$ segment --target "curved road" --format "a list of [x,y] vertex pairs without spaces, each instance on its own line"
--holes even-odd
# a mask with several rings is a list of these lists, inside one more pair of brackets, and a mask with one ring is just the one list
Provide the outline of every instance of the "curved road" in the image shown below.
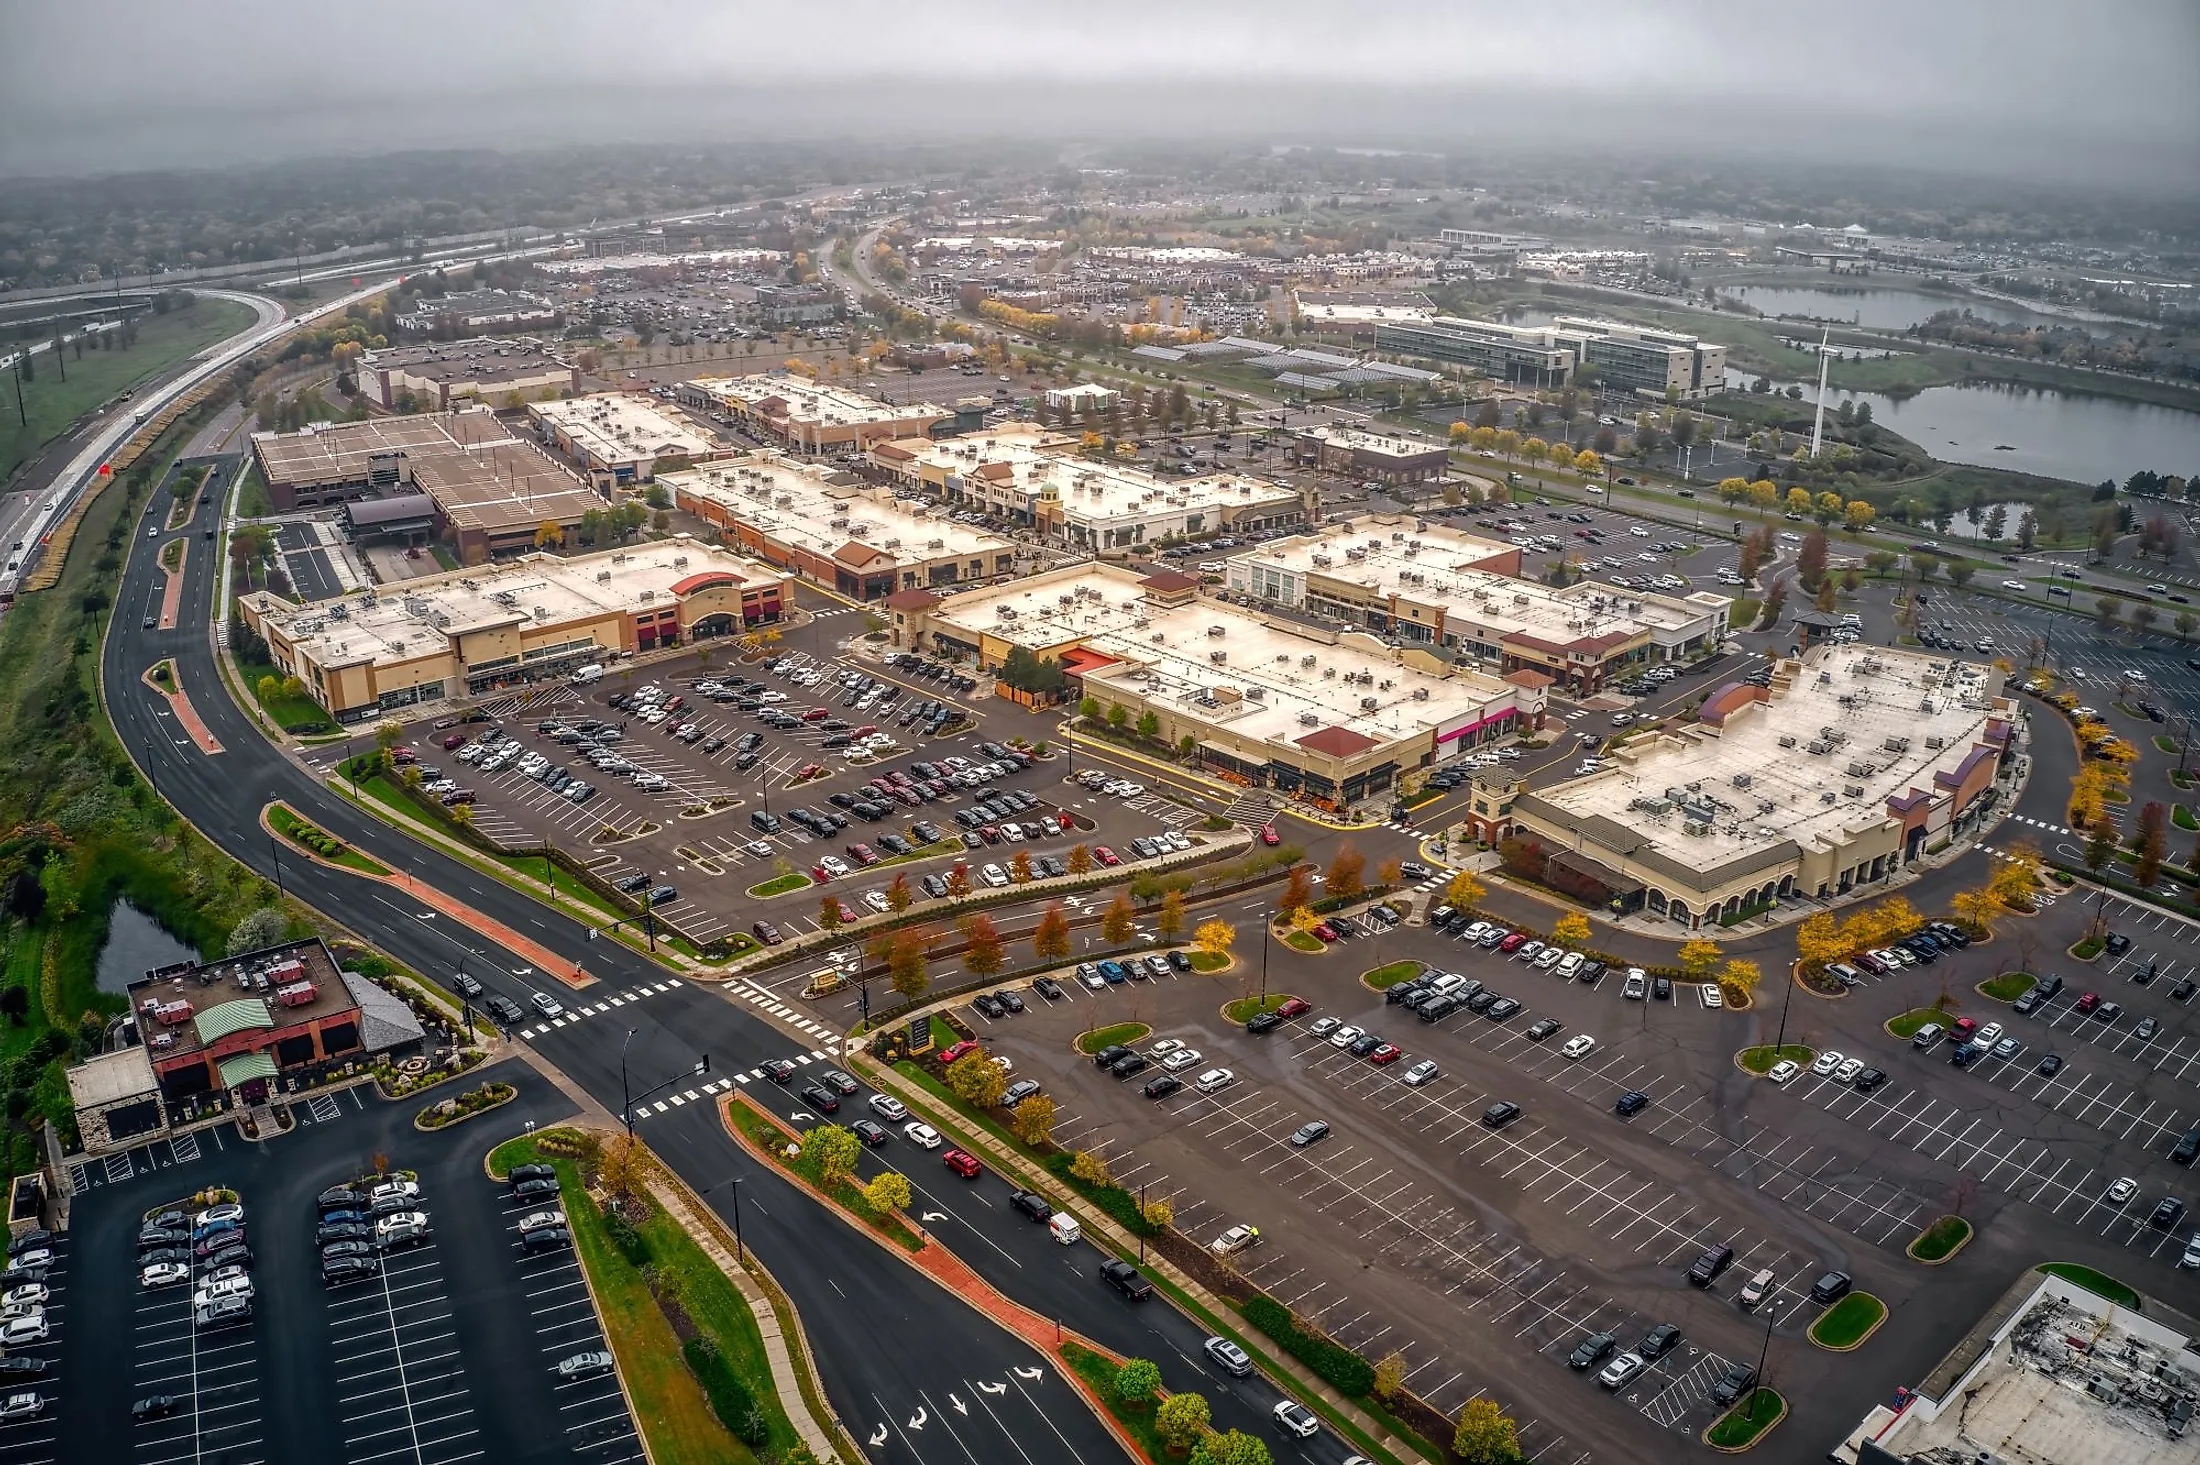
[[[267,743],[230,699],[216,669],[211,629],[219,568],[201,531],[214,526],[217,507],[204,507],[180,533],[190,543],[177,631],[144,630],[139,610],[160,593],[159,551],[170,535],[134,535],[102,661],[102,696],[123,743],[163,796],[210,839],[260,874],[278,873],[273,843],[257,823],[260,808],[275,798],[373,856],[420,878],[595,974],[599,982],[566,1001],[578,1009],[626,1001],[533,1038],[542,1056],[615,1113],[621,1108],[620,1048],[628,1048],[636,1089],[654,1084],[709,1053],[716,1077],[750,1073],[766,1058],[806,1054],[808,1048],[718,990],[677,981],[621,945],[590,941],[585,927],[360,813]],[[640,1122],[654,1150],[730,1221],[738,1178],[743,1229],[803,1313],[833,1405],[878,1461],[1112,1460],[1120,1454],[1111,1437],[1051,1373],[1034,1383],[1013,1372],[1045,1361],[1006,1333],[950,1311],[938,1289],[843,1226],[735,1147],[720,1131],[711,1104],[685,1104]],[[1220,1425],[1260,1431],[1286,1460],[1338,1462],[1348,1453],[1330,1433],[1303,1445],[1281,1439],[1265,1419],[1280,1394],[1264,1380],[1231,1381],[1195,1363],[1204,1330],[1159,1301],[1133,1309],[1097,1285],[1094,1250],[1056,1246],[1006,1208],[1006,1186],[994,1176],[966,1186],[899,1142],[886,1154],[908,1170],[934,1233],[1009,1296],[1125,1353],[1157,1359],[1170,1386],[1206,1393]],[[536,982],[521,959],[388,888],[292,857],[278,867],[287,891],[341,921],[403,963],[440,976],[465,963],[490,988],[523,1003]],[[140,675],[162,657],[174,659],[181,687],[224,751],[203,755]],[[753,1085],[783,1116],[791,1111],[785,1090]]]

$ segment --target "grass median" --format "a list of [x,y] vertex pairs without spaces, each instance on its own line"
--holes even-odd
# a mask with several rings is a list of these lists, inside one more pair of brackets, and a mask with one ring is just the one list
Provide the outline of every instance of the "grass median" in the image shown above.
[[1783,1061],[1792,1062],[1800,1066],[1807,1066],[1815,1056],[1814,1050],[1807,1046],[1790,1044],[1775,1048],[1768,1045],[1745,1048],[1738,1056],[1737,1061],[1744,1070],[1756,1076],[1765,1076],[1775,1064]]
[[267,812],[268,824],[286,840],[330,863],[368,875],[385,876],[391,873],[388,868],[301,818],[285,805],[275,804]]
[[1376,991],[1386,991],[1390,988],[1419,975],[1424,969],[1424,964],[1417,960],[1406,959],[1395,961],[1362,973],[1362,983]]
[[[607,1337],[634,1405],[635,1420],[657,1465],[744,1465],[800,1443],[779,1404],[754,1316],[733,1285],[676,1223],[655,1207],[636,1231],[640,1261],[623,1249],[585,1188],[577,1159],[543,1150],[538,1136],[510,1140],[491,1153],[490,1168],[499,1175],[518,1163],[550,1163],[558,1173],[563,1208],[604,1320]],[[705,1387],[683,1359],[682,1343],[660,1299],[670,1299],[694,1329],[716,1338],[721,1356],[760,1412],[768,1438],[752,1452],[717,1415]]]
[[1917,1032],[1929,1023],[1938,1024],[1944,1027],[1954,1020],[1953,1014],[1937,1007],[1930,1007],[1910,1010],[1888,1021],[1883,1027],[1892,1036],[1903,1039],[1913,1038]]
[[1753,1390],[1705,1431],[1704,1440],[1715,1447],[1727,1450],[1748,1448],[1785,1416],[1787,1405],[1783,1397],[1771,1388],[1758,1388]]
[[2031,973],[2013,972],[2003,974],[1978,984],[1976,988],[1982,995],[1998,1001],[2013,1002],[2037,985],[2037,979]]
[[1066,1341],[1061,1346],[1061,1357],[1150,1460],[1158,1461],[1178,1458],[1167,1449],[1154,1429],[1154,1410],[1151,1403],[1142,1408],[1129,1405],[1117,1392],[1118,1366],[1104,1356],[1074,1342]]
[[1110,1025],[1081,1034],[1076,1043],[1076,1049],[1089,1057],[1110,1046],[1131,1044],[1149,1036],[1153,1030],[1149,1024],[1135,1022],[1124,1022]]
[[814,1156],[799,1153],[790,1159],[785,1153],[786,1146],[799,1140],[774,1120],[736,1098],[722,1105],[732,1124],[755,1146],[771,1156],[775,1164],[802,1178],[854,1219],[912,1253],[923,1249],[925,1242],[898,1213],[873,1207],[863,1194],[862,1186],[850,1175],[826,1175]]
[[1848,1351],[1857,1348],[1888,1317],[1888,1308],[1882,1300],[1869,1293],[1851,1292],[1821,1315],[1808,1330],[1809,1340],[1821,1347],[1833,1351]]
[[1944,1214],[1918,1235],[1906,1250],[1913,1259],[1925,1262],[1937,1262],[1949,1257],[1973,1235],[1972,1225],[1962,1217]]
[[1265,997],[1248,997],[1235,1000],[1225,1005],[1223,1012],[1228,1019],[1239,1024],[1249,1021],[1258,1013],[1275,1011],[1294,998],[1289,993],[1272,993]]

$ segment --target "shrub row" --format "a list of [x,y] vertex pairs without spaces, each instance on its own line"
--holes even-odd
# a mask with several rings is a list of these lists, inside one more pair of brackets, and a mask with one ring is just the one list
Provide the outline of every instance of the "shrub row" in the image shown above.
[[1153,1236],[1161,1229],[1150,1225],[1141,1212],[1137,1198],[1133,1193],[1114,1183],[1092,1184],[1071,1174],[1074,1155],[1058,1151],[1045,1157],[1044,1163],[1049,1172],[1084,1198],[1105,1212],[1120,1225],[1135,1235]]
[[1374,1367],[1357,1352],[1306,1326],[1285,1306],[1264,1294],[1256,1294],[1245,1302],[1241,1311],[1247,1320],[1329,1384],[1352,1399],[1364,1396],[1373,1388]]
[[607,1234],[615,1246],[630,1264],[639,1267],[647,1264],[651,1258],[651,1252],[646,1238],[621,1211],[608,1203],[602,1209]]
[[714,1338],[707,1334],[698,1334],[683,1343],[683,1355],[690,1369],[702,1385],[714,1411],[729,1430],[744,1443],[753,1446],[765,1444],[769,1438],[769,1425],[746,1383],[734,1372]]
[[340,857],[348,851],[348,846],[338,838],[302,820],[294,824],[290,831],[290,839],[331,859]]

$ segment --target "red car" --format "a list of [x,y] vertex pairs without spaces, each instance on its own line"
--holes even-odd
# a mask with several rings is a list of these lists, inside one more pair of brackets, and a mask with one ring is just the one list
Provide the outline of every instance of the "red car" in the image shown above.
[[2100,1005],[2102,1000],[2098,993],[2087,992],[2080,997],[2075,1005],[2075,1010],[2080,1014],[2089,1014]]
[[966,1039],[957,1042],[941,1052],[939,1060],[942,1067],[949,1066],[961,1058],[979,1049],[979,1044],[973,1040]]
[[850,843],[846,848],[846,852],[866,868],[880,864],[880,857],[867,843]]
[[1092,852],[1096,860],[1104,867],[1114,867],[1120,864],[1120,858],[1107,846],[1096,846]]
[[417,762],[417,753],[409,747],[398,746],[391,749],[391,760],[398,765],[408,765]]
[[1368,1061],[1375,1065],[1386,1065],[1395,1061],[1402,1056],[1402,1051],[1393,1045],[1385,1043],[1380,1045],[1369,1054]]
[[983,1174],[982,1164],[973,1156],[960,1148],[949,1148],[943,1152],[943,1162],[947,1168],[966,1179],[975,1179]]
[[836,900],[839,916],[843,924],[852,923],[860,919],[859,912],[846,902]]
[[[851,737],[855,739],[859,739],[873,735],[878,731],[877,725],[866,724],[853,730]],[[903,775],[898,781],[905,787],[908,783],[907,776]]]
[[1963,1017],[1955,1020],[1950,1027],[1950,1041],[1955,1044],[1960,1044],[1968,1040],[1979,1026],[1975,1018]]
[[798,782],[819,776],[825,772],[823,765],[813,763],[805,765],[797,771],[792,781]]
[[1337,932],[1329,923],[1324,922],[1313,928],[1312,934],[1325,943],[1332,942],[1337,939]]
[[1280,836],[1271,822],[1260,827],[1259,836],[1264,844],[1270,846],[1280,845]]
[[447,750],[453,750],[462,746],[467,739],[463,733],[454,733],[442,739],[442,746]]
[[822,707],[815,707],[801,713],[801,720],[806,723],[821,721],[827,718],[830,714],[829,709]]
[[1291,997],[1276,1009],[1277,1016],[1288,1019],[1296,1017],[1312,1010],[1312,1005],[1302,998]]
[[1497,949],[1501,952],[1510,954],[1525,944],[1528,938],[1526,933],[1516,932],[1505,937],[1499,944]]

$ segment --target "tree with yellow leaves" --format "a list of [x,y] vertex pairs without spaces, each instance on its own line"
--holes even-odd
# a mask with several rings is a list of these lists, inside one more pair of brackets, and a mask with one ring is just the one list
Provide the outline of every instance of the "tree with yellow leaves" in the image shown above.
[[1591,936],[1591,928],[1585,916],[1579,913],[1567,913],[1554,924],[1551,934],[1551,943],[1569,951],[1577,951],[1587,944]]
[[2041,883],[2040,858],[2037,850],[2024,842],[2004,851],[2008,858],[1997,863],[1988,887],[1995,899],[2007,909],[2028,912],[2035,908],[2035,893]]
[[1960,891],[1950,898],[1950,910],[1956,922],[1975,940],[1991,934],[1993,922],[2003,913],[2004,908],[2002,902],[1990,886]]
[[1704,938],[1695,938],[1686,942],[1678,949],[1677,958],[1683,970],[1691,979],[1701,981],[1708,977],[1724,953],[1716,943]]
[[1798,486],[1788,490],[1785,500],[1787,511],[1792,514],[1807,515],[1813,506],[1813,499],[1809,490]]
[[1199,925],[1193,934],[1193,945],[1199,953],[1213,957],[1228,957],[1237,932],[1234,926],[1220,919],[1211,919]]
[[1757,962],[1735,957],[1726,961],[1718,976],[1718,983],[1728,999],[1739,1004],[1750,1000],[1762,980],[1762,972]]
[[1806,966],[1818,967],[1838,959],[1851,949],[1843,942],[1836,922],[1828,912],[1818,912],[1806,919],[1797,928],[1798,959]]
[[1859,499],[1850,501],[1843,508],[1848,528],[1854,532],[1860,532],[1870,527],[1876,517],[1876,509],[1870,502]]
[[1751,501],[1760,511],[1769,510],[1777,502],[1779,491],[1776,484],[1767,479],[1760,479],[1749,483],[1748,494]]
[[1584,448],[1574,455],[1573,469],[1587,479],[1602,476],[1604,470],[1602,458],[1593,450]]
[[1458,909],[1475,909],[1487,893],[1486,887],[1472,871],[1462,870],[1453,875],[1444,892],[1444,902]]

